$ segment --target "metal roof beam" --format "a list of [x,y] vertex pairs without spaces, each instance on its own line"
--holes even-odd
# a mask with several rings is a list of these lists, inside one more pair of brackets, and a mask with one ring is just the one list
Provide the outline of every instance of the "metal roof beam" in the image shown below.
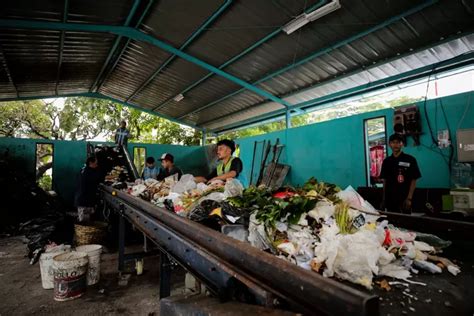
[[179,121],[174,118],[145,109],[141,108],[137,106],[105,95],[100,93],[94,92],[85,92],[83,93],[74,93],[54,95],[45,95],[27,96],[11,98],[0,98],[0,102],[21,101],[56,98],[79,97],[83,97],[104,99],[121,104],[128,107],[133,108],[146,113],[171,121],[178,124],[187,126],[191,128],[199,130],[203,130],[202,128],[186,123]]
[[[127,40],[120,51],[116,56],[117,56],[112,64],[108,69],[104,75],[103,75],[101,80],[98,82],[97,87],[95,90],[98,91],[105,82],[117,65],[121,58],[125,52],[131,40],[129,37]],[[154,2],[154,0],[149,0],[148,4],[147,5],[143,11],[135,26],[135,28],[137,28],[142,24],[143,20],[147,14]]]
[[[122,38],[122,35],[118,35],[113,44],[98,75],[91,86],[89,90],[90,92],[94,91],[105,70],[109,64],[111,60],[111,59],[115,53],[120,42]],[[134,2],[127,17],[125,21],[124,26],[127,27],[130,23],[137,10],[141,0],[134,0]]]
[[[64,41],[65,35],[65,31],[61,31],[60,40],[60,44],[58,48],[58,63],[56,75],[55,93],[58,94],[58,87],[60,78],[60,74],[63,58]],[[68,11],[69,5],[69,0],[65,0],[64,3],[63,16],[62,21],[64,24],[67,20]]]
[[[178,49],[182,51],[189,45],[213,22],[232,4],[233,0],[227,0],[218,8],[219,9],[215,12],[194,32],[191,35]],[[161,65],[154,71],[152,75],[139,86],[125,101],[127,102],[132,99],[153,81],[160,72],[177,57],[173,54]]]
[[[277,29],[269,34],[265,36],[241,52],[225,62],[217,68],[222,69],[243,57],[266,42],[273,38],[281,32],[283,31],[283,26]],[[215,74],[211,72],[205,76],[190,85],[178,93],[177,95],[186,93],[194,88]],[[328,2],[328,0],[320,0],[318,3],[305,10],[305,13],[308,13],[320,7]],[[155,107],[153,110],[159,109],[163,107],[172,101],[175,97],[172,97]],[[180,120],[187,116],[194,114],[196,112],[192,111],[179,117]]]
[[[290,107],[288,111],[313,108],[324,105],[330,102],[334,102],[368,92],[419,79],[431,75],[470,65],[474,62],[474,52],[461,55],[445,61],[442,61],[436,64],[423,67],[402,73],[398,75],[383,79],[328,95],[320,98],[299,103]],[[268,120],[274,119],[275,117],[284,118],[286,109],[274,111],[255,117],[228,125],[221,129],[207,130],[220,134],[227,131],[240,129],[252,124],[262,123]],[[237,112],[231,115],[239,114]]]
[[7,62],[6,57],[3,50],[2,44],[0,42],[0,54],[3,60],[3,65],[2,65],[6,73],[8,79],[12,85],[15,91],[15,95],[16,94],[18,98],[19,96],[18,88],[14,82]]
[[[337,43],[317,51],[298,61],[282,68],[257,80],[257,81],[252,82],[252,85],[257,85],[263,82],[295,68],[301,65],[325,54],[333,50],[341,47],[349,43],[368,35],[369,34],[381,29],[405,17],[420,11],[425,8],[437,2],[439,0],[429,0],[413,8],[391,18],[377,25]],[[239,89],[221,98],[203,106],[185,115],[197,113],[240,93],[246,89]],[[179,117],[183,119],[183,116]]]
[[173,54],[227,79],[265,98],[288,107],[290,104],[268,92],[257,87],[235,76],[221,70],[216,67],[211,65],[168,44],[150,35],[130,27],[95,24],[67,23],[41,21],[9,19],[0,19],[0,28],[27,29],[60,30],[84,32],[101,32],[110,33],[149,43]]

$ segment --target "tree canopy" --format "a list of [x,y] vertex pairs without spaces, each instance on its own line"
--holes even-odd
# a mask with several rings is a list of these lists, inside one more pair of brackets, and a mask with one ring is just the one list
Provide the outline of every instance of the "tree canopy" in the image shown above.
[[9,137],[19,137],[64,140],[91,140],[98,137],[111,141],[121,120],[127,121],[131,136],[130,142],[142,142],[168,144],[199,145],[201,134],[193,129],[180,125],[150,114],[118,104],[109,100],[77,97],[66,99],[63,107],[58,106],[51,102],[46,102],[42,100],[4,102],[0,104],[0,136]]

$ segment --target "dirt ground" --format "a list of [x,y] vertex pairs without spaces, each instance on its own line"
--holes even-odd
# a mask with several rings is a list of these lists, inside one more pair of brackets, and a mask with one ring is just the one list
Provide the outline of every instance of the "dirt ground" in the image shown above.
[[[57,302],[53,300],[53,290],[42,289],[39,263],[30,266],[25,245],[21,237],[0,238],[0,316],[15,315],[113,315],[121,314],[128,315],[159,315],[158,297],[159,293],[158,270],[158,257],[145,258],[143,276],[131,275],[127,285],[123,286],[118,285],[117,253],[103,253],[101,264],[101,279],[99,284],[89,287],[83,297],[68,302]],[[181,293],[184,289],[184,272],[176,271],[172,274],[173,294]]]

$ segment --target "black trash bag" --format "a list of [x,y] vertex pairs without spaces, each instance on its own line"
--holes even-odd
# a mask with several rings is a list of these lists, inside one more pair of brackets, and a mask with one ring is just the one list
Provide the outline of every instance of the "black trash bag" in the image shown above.
[[[222,215],[225,221],[229,224],[238,224],[243,225],[248,228],[249,222],[250,212],[248,209],[244,208],[239,208],[230,204],[230,203],[226,202],[222,202],[221,205],[221,209]],[[238,217],[238,220],[234,222],[230,220],[227,216],[228,215],[234,217]]]
[[165,199],[163,203],[165,207],[165,209],[169,211],[174,213],[174,205],[171,199]]

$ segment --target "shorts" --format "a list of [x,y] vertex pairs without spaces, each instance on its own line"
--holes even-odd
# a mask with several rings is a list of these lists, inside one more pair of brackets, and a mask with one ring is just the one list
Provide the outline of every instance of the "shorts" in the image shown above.
[[78,212],[78,221],[81,222],[87,222],[91,220],[91,215],[95,213],[95,208],[93,207],[79,207],[77,208]]

